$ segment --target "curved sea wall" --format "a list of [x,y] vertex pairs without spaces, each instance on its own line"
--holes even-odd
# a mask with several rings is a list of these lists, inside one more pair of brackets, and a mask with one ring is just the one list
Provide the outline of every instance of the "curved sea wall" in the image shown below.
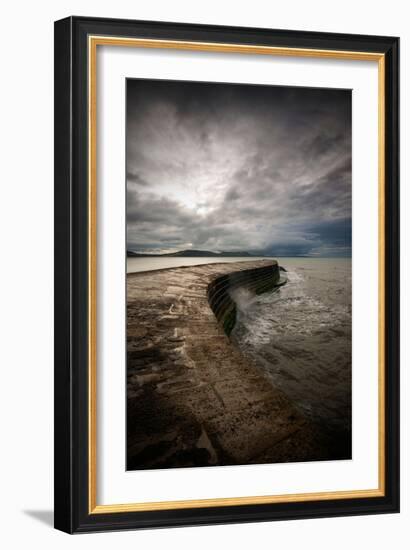
[[274,261],[267,265],[233,272],[219,276],[209,284],[207,294],[209,303],[218,321],[223,327],[226,334],[230,334],[235,325],[237,316],[237,305],[234,298],[235,291],[242,288],[256,294],[261,294],[265,292],[272,291],[283,284],[280,278],[280,270],[278,262]]
[[265,292],[282,284],[277,263],[270,260],[252,260],[239,262],[199,265],[128,274],[127,279],[127,469],[161,468],[282,462],[328,456],[313,427],[296,409],[286,396],[276,388],[251,358],[245,356],[227,335],[233,327],[238,305],[234,302],[244,288],[248,294]]

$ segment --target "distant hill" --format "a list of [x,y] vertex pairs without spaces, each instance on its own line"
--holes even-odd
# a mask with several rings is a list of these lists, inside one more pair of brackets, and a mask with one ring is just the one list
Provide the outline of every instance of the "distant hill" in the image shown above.
[[253,255],[248,252],[244,251],[237,251],[233,252],[227,251],[215,252],[200,250],[194,250],[184,250],[172,253],[158,254],[150,254],[138,253],[128,250],[127,251],[127,257],[252,257]]

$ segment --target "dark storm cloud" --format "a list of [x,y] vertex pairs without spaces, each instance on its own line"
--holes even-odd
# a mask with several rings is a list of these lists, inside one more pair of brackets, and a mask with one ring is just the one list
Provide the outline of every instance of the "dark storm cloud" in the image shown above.
[[143,178],[140,173],[137,172],[139,171],[134,171],[131,170],[127,171],[127,184],[130,185],[134,184],[139,185],[147,185],[147,181],[143,179]]
[[349,255],[351,247],[351,91],[261,86],[130,80],[127,85],[127,221],[128,247],[135,250],[171,250],[189,248],[216,250],[247,250],[283,255]]

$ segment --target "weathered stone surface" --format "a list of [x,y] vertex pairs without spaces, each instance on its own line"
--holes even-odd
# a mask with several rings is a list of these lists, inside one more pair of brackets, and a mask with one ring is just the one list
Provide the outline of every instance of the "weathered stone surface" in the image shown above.
[[[327,458],[329,454],[324,436],[298,412],[283,393],[276,389],[252,361],[244,357],[226,335],[225,315],[221,309],[217,310],[218,320],[211,308],[215,289],[221,286],[220,278],[229,275],[236,285],[244,284],[255,292],[273,288],[279,281],[279,268],[273,261],[250,261],[233,263],[205,265],[131,274],[127,278],[127,297],[128,319],[127,334],[128,414],[127,419],[128,469],[157,468],[278,462]],[[226,287],[225,311],[229,311],[231,298]]]

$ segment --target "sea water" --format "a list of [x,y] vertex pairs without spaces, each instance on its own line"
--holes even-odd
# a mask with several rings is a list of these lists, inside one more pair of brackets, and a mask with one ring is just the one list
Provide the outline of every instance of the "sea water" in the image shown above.
[[127,257],[127,273],[141,272],[162,269],[186,266],[193,266],[214,263],[221,263],[245,261],[250,261],[271,259],[275,259],[277,258],[255,257],[217,257],[154,257]]
[[258,296],[251,300],[238,301],[237,322],[231,337],[246,355],[252,357],[276,387],[281,388],[305,415],[320,424],[346,433],[350,432],[351,414],[351,350],[352,318],[351,281],[351,259],[340,259],[280,258],[279,262],[287,271],[288,283],[277,292]]

